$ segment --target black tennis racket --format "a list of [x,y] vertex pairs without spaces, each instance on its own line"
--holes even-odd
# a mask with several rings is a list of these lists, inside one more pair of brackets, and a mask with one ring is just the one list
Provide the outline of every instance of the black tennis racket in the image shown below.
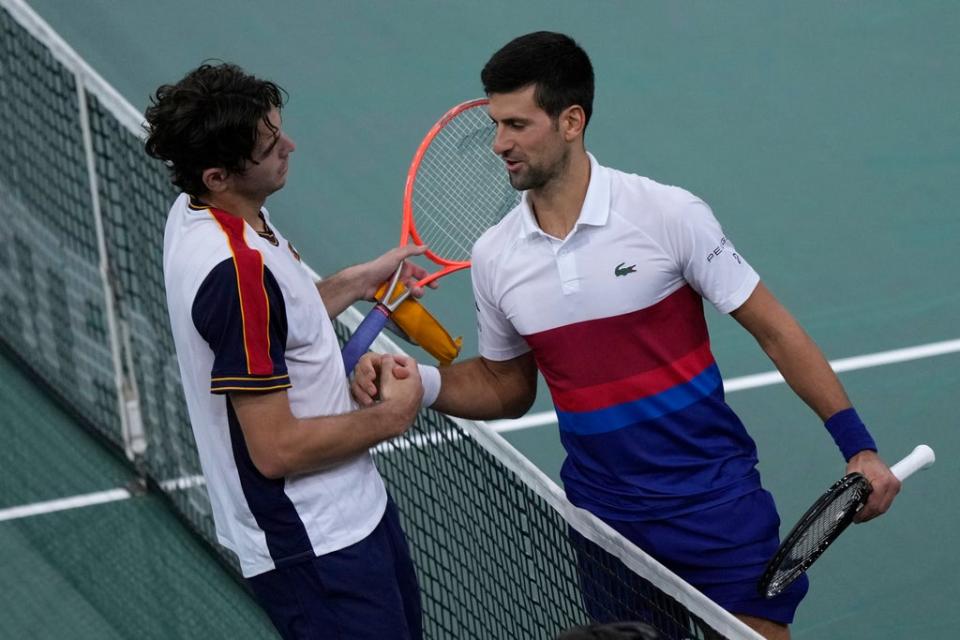
[[[828,489],[810,508],[788,534],[768,564],[759,584],[760,593],[767,598],[772,598],[779,594],[811,566],[850,524],[858,511],[866,504],[872,487],[861,473],[852,473],[845,476]],[[933,451],[928,445],[919,445],[907,456],[890,468],[892,472],[901,482],[917,471],[931,466],[936,459]]]

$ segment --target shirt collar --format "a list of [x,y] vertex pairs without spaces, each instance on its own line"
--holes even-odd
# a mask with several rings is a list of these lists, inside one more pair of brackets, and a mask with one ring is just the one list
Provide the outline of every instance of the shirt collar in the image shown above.
[[[609,218],[610,196],[610,180],[609,171],[598,163],[593,155],[587,152],[590,163],[590,180],[585,198],[576,224],[573,229],[583,226],[604,226]],[[536,234],[545,235],[538,225],[528,201],[528,193],[524,190],[519,204],[521,217],[520,232],[521,238]]]

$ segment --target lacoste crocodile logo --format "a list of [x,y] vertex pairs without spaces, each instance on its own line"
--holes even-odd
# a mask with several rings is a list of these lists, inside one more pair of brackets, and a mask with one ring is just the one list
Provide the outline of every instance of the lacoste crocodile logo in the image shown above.
[[631,273],[636,273],[636,265],[625,266],[624,267],[625,263],[620,263],[615,269],[614,273],[616,277],[626,276]]

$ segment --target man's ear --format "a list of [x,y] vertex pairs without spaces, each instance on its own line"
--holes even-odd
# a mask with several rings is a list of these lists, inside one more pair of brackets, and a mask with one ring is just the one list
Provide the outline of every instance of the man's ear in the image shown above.
[[221,193],[228,188],[229,174],[224,168],[208,168],[203,171],[202,178],[204,184],[208,192],[215,193]]
[[584,131],[586,123],[586,116],[582,107],[578,105],[572,105],[562,111],[558,119],[560,129],[563,134],[566,141],[571,142],[582,135]]

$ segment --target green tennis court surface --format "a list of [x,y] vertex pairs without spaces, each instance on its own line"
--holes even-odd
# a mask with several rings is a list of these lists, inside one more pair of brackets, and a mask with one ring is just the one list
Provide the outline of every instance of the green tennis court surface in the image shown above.
[[[958,84],[960,9],[948,2],[773,5],[758,1],[727,4],[531,3],[294,3],[237,8],[232,3],[62,3],[45,0],[31,4],[99,72],[139,109],[157,84],[175,79],[207,57],[228,59],[276,80],[292,94],[284,124],[298,144],[287,189],[270,202],[272,214],[311,265],[325,273],[383,250],[396,241],[405,168],[424,130],[450,105],[480,93],[478,69],[494,49],[515,35],[540,28],[564,30],[583,42],[597,69],[598,93],[587,142],[601,162],[685,187],[706,198],[742,252],[833,360],[957,339],[960,298],[954,276],[960,269],[954,241],[960,234],[952,191],[960,180]],[[11,559],[0,573],[7,599],[0,607],[0,637],[260,637],[264,620],[243,592],[154,496],[0,523],[3,555]],[[795,638],[943,638],[960,623],[953,600],[958,562],[945,543],[960,523],[948,488],[956,483],[958,438],[952,401],[960,384],[957,352],[842,373],[842,381],[891,462],[926,441],[938,452],[938,465],[908,481],[894,511],[879,521],[849,530],[811,571],[812,587],[793,629]],[[0,447],[0,508],[125,486],[133,478],[127,468],[71,428],[67,418],[8,365],[0,376],[6,388],[3,428],[22,447],[16,460]],[[728,397],[759,444],[764,482],[777,498],[786,528],[843,469],[833,444],[807,408],[782,384],[736,391]],[[768,371],[772,365],[736,323],[712,314],[710,322],[715,354],[727,379]],[[476,348],[467,276],[453,276],[426,304],[472,351]],[[554,424],[506,433],[508,439],[555,479],[562,456]],[[186,608],[184,627],[163,612]],[[544,388],[533,413],[551,408]],[[191,605],[200,592],[213,597],[213,604]]]
[[[4,559],[0,573],[0,593],[4,593],[0,614],[0,638],[81,639],[259,638],[272,636],[272,627],[244,589],[182,524],[158,494],[143,494],[125,500],[0,521],[0,554]],[[23,375],[6,356],[0,355],[0,406],[5,407],[0,419],[0,510],[72,496],[87,495],[133,485],[135,477],[128,467],[92,438]]]

